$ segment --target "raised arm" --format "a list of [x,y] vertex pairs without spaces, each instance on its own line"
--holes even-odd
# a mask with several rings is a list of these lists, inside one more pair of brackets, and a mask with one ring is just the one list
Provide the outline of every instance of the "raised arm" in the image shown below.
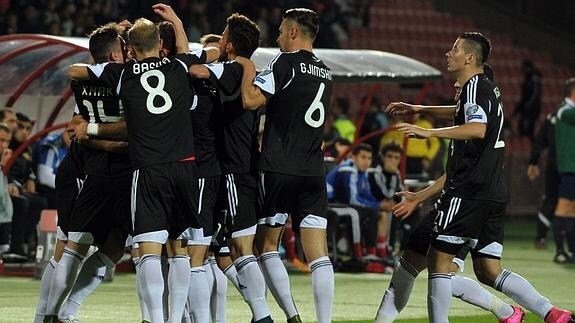
[[241,86],[241,90],[242,102],[245,109],[250,110],[254,110],[265,104],[267,100],[260,88],[254,85],[253,83],[256,76],[256,70],[254,62],[249,59],[242,57],[237,56],[236,60],[243,68],[243,72]]
[[189,45],[186,33],[181,20],[170,6],[162,3],[159,3],[152,6],[156,14],[160,15],[163,19],[172,23],[174,29],[176,42],[176,50],[178,54],[187,53],[189,52]]

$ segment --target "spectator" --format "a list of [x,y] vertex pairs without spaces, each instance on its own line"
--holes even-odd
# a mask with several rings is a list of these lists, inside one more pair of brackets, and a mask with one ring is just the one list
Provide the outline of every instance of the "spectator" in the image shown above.
[[[27,147],[25,151],[19,156],[15,160],[8,174],[9,186],[9,191],[12,198],[14,213],[12,220],[10,250],[4,256],[5,261],[24,261],[28,257],[34,257],[37,240],[37,236],[36,227],[39,221],[41,212],[46,206],[46,200],[36,194],[36,177],[33,169],[31,148]],[[17,123],[17,128],[14,132],[10,145],[10,149],[15,150],[24,142],[28,139],[33,123],[27,116],[21,113],[16,113]]]
[[[9,248],[11,223],[13,215],[13,207],[9,192],[8,191],[8,181],[3,172],[0,175],[0,250],[0,254],[6,252]],[[11,156],[12,152],[8,147],[11,137],[11,129],[5,124],[0,122],[0,169],[3,169],[7,161]]]
[[[368,177],[367,171],[372,162],[372,147],[363,143],[356,146],[352,153],[352,158],[338,166],[329,173],[326,178],[328,189],[328,201],[334,203],[340,203],[349,205],[358,211],[360,218],[363,239],[368,255],[376,256],[377,225],[379,218],[379,211],[382,209],[391,209],[387,202],[376,199],[372,194],[370,183]],[[358,255],[362,255],[361,246],[356,244],[354,247],[354,254]]]
[[329,157],[334,159],[343,158],[342,156],[348,151],[351,145],[351,143],[348,139],[344,138],[337,138],[332,141],[326,144],[326,145],[323,150],[324,150],[324,158]]
[[[399,165],[403,152],[402,148],[394,142],[381,147],[380,158],[380,163],[375,168],[371,168],[368,172],[372,195],[378,200],[386,202],[385,207],[381,213],[378,223],[377,251],[377,255],[383,258],[387,257],[395,244],[395,235],[397,223],[397,219],[390,214],[391,209],[396,203],[402,200],[394,195],[403,190],[403,185],[401,176],[399,172]],[[391,225],[387,226],[391,219]]]
[[[389,124],[386,115],[380,110],[381,104],[377,98],[373,97],[371,101],[362,124],[361,128],[359,132],[358,138],[362,138],[362,137],[380,129],[386,128]],[[365,142],[370,144],[375,151],[379,151],[380,143],[380,137],[374,137]],[[361,99],[361,105],[363,108],[368,98],[367,96]],[[379,164],[379,156],[373,156],[377,157],[375,162]]]
[[528,60],[524,60],[522,66],[524,77],[521,94],[521,98],[514,111],[512,117],[517,118],[519,135],[529,138],[532,142],[533,140],[535,125],[540,113],[541,107],[542,85],[542,75],[536,68],[532,62]]
[[56,172],[61,161],[63,160],[67,153],[70,140],[65,131],[60,133],[47,136],[37,144],[34,153],[34,162],[37,173],[38,181],[37,192],[42,196],[47,199],[47,207],[51,209],[57,209],[56,202],[55,182]]

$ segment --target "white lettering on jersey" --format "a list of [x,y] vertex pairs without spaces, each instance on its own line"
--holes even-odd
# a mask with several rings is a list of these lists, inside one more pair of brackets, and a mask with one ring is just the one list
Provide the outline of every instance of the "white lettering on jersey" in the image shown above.
[[300,69],[301,73],[308,74],[318,77],[323,78],[330,80],[332,80],[331,74],[329,70],[318,66],[313,65],[308,63],[308,64],[302,62],[301,64],[300,62]]

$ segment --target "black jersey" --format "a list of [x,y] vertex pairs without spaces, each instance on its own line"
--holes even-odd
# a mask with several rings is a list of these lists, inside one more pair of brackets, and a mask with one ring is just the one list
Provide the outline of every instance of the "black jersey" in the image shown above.
[[90,66],[90,75],[92,79],[98,79],[115,88],[121,98],[125,111],[128,130],[129,150],[133,168],[138,169],[148,166],[166,163],[194,157],[193,137],[191,120],[189,111],[193,102],[193,93],[189,82],[188,69],[192,64],[201,64],[206,62],[206,55],[203,50],[187,54],[179,54],[170,59],[166,58],[151,57],[140,61],[131,61],[125,64],[116,64],[112,63]]
[[301,176],[324,176],[323,160],[321,148],[324,131],[325,117],[328,112],[332,88],[332,78],[329,68],[311,52],[304,50],[300,50],[295,52],[281,53],[272,60],[266,70],[262,71],[255,79],[254,84],[259,87],[267,98],[266,115],[260,164],[262,170]]
[[483,139],[465,140],[452,140],[449,158],[447,164],[447,174],[445,188],[446,193],[455,197],[505,202],[507,198],[503,169],[504,165],[504,135],[503,131],[504,115],[500,92],[497,86],[482,74],[474,76],[463,85],[460,97],[457,106],[454,121],[456,126],[472,122],[486,123],[486,131]]
[[196,95],[193,107],[191,111],[194,137],[194,147],[196,152],[198,171],[198,178],[207,178],[220,175],[221,171],[218,156],[218,148],[221,144],[221,111],[220,100],[216,89],[209,81],[205,80],[196,79],[192,81],[192,85],[195,90]]
[[[99,80],[93,80],[89,81],[72,81],[71,86],[76,102],[75,115],[80,115],[86,120],[91,123],[103,123],[116,122],[124,120],[124,111],[119,97],[113,88],[105,84]],[[126,154],[108,152],[87,147],[77,147],[83,151],[85,161],[83,165],[85,173],[89,175],[106,176],[123,176],[127,172],[131,171],[130,157]]]
[[241,83],[243,72],[241,65],[234,61],[228,61],[230,62],[211,64],[206,65],[210,72],[210,78],[212,82],[218,89],[222,105],[222,116],[223,134],[222,141],[223,145],[222,152],[220,156],[220,163],[222,170],[225,174],[257,172],[257,161],[259,156],[257,139],[259,128],[259,120],[260,114],[259,110],[251,111],[244,109],[241,97]]
[[401,200],[401,198],[396,196],[394,194],[403,190],[403,185],[401,177],[398,172],[389,172],[384,169],[380,164],[376,168],[369,168],[367,171],[372,195],[378,200],[388,199],[392,199],[399,203]]

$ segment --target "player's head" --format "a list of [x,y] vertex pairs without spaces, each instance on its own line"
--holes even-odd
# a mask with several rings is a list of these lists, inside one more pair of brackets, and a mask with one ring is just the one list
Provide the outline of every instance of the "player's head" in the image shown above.
[[116,62],[124,62],[126,57],[125,44],[120,35],[122,29],[116,23],[109,23],[99,27],[92,32],[89,36],[89,50],[95,63]]
[[161,44],[159,30],[157,26],[149,20],[144,18],[138,18],[128,33],[129,42],[128,40],[129,47],[132,49],[132,54],[134,54],[136,59],[139,60],[149,57],[158,57]]
[[17,128],[17,124],[18,126],[16,115],[14,111],[12,109],[8,108],[2,108],[4,109],[0,109],[0,122],[6,124],[9,128],[11,132],[14,132]]
[[294,8],[286,11],[283,15],[281,24],[279,28],[279,34],[277,41],[281,51],[291,51],[293,41],[297,39],[304,41],[313,43],[319,30],[319,17],[313,10],[302,8]]
[[11,130],[8,125],[4,123],[0,123],[0,152],[1,154],[4,150],[4,149],[8,148],[11,140],[12,134]]
[[370,167],[372,162],[373,156],[373,148],[369,145],[364,143],[360,143],[353,149],[352,154],[352,159],[359,171],[364,172]]
[[346,153],[351,145],[351,143],[348,139],[344,138],[336,138],[333,143],[333,147],[338,156],[335,157],[339,157]]
[[480,68],[486,63],[490,53],[491,47],[490,41],[482,34],[478,32],[466,32],[459,37],[455,42],[451,50],[446,53],[447,59],[447,68],[449,72],[457,72],[471,67],[475,69]]
[[222,38],[222,36],[221,35],[213,34],[205,34],[200,38],[200,42],[203,47],[219,47],[219,43]]
[[236,56],[242,56],[248,58],[250,58],[259,45],[260,41],[260,30],[256,23],[245,16],[235,13],[227,18],[227,24],[225,29],[219,42],[220,56],[220,61],[226,61],[232,59]]
[[403,153],[403,149],[395,142],[391,142],[383,146],[380,151],[380,156],[384,169],[389,172],[397,172],[399,168],[399,164],[401,160],[401,157]]
[[575,100],[575,78],[569,78],[565,83],[564,89],[565,97],[572,98],[570,99]]
[[177,54],[176,44],[175,31],[174,31],[172,23],[168,21],[162,21],[157,24],[159,30],[160,38],[162,42],[162,46],[159,53],[160,57],[168,57]]

